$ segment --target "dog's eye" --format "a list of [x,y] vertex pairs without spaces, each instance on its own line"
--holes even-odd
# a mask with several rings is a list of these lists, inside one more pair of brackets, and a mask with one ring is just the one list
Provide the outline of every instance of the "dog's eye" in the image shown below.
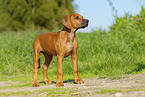
[[79,20],[77,19],[79,19],[78,15],[75,19]]

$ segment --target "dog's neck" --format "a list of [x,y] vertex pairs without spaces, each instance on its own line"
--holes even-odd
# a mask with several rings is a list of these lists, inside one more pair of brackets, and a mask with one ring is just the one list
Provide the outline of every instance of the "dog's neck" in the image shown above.
[[62,28],[62,31],[65,31],[70,33],[71,31],[71,29],[70,29],[65,26]]
[[64,26],[62,30],[62,31],[66,31],[67,32],[68,40],[69,41],[73,41],[75,36],[75,31],[76,33],[77,29],[70,29],[65,26]]
[[62,28],[62,31],[66,31],[70,33],[74,33],[78,30],[76,29],[70,29],[65,26]]

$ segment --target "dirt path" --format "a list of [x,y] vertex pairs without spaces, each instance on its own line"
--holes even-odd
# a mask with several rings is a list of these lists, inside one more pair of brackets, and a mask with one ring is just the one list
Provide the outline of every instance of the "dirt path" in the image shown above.
[[[11,93],[13,94],[9,97],[20,97],[18,96],[24,97],[37,97],[35,96],[41,97],[45,97],[46,95],[51,97],[52,96],[66,96],[91,97],[145,97],[145,73],[141,73],[143,74],[132,75],[128,75],[115,77],[99,78],[99,77],[88,79],[84,79],[83,78],[84,82],[83,84],[74,84],[73,81],[65,83],[64,82],[64,87],[59,88],[54,85],[56,84],[42,86],[38,87],[24,87],[10,88],[12,89],[6,88],[0,89],[0,93]],[[0,86],[8,86],[7,82],[0,82]],[[18,93],[19,92],[25,92],[24,95],[20,93],[21,94],[17,95]],[[19,83],[18,81],[16,84]],[[48,92],[47,90],[48,88]]]

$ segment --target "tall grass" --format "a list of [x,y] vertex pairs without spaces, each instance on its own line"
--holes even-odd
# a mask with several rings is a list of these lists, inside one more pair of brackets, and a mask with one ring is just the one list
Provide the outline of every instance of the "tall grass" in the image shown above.
[[[80,44],[81,45],[79,50],[77,51],[80,52],[79,58],[80,56],[83,57],[81,58],[85,61],[82,61],[84,65],[81,68],[82,71],[91,72],[95,74],[102,75],[116,75],[127,74],[135,72],[138,72],[145,68],[145,33],[141,32],[110,32],[94,31],[93,33],[85,34],[84,35],[80,34],[80,37],[78,34],[78,41],[81,41]],[[83,37],[85,37],[85,39],[81,40]],[[84,55],[85,56],[82,56],[80,55]]]
[[[83,75],[92,74],[103,76],[114,75],[130,74],[140,72],[144,70],[145,66],[145,32],[138,31],[130,32],[132,31],[126,32],[114,32],[109,32],[98,30],[96,31],[91,32],[93,33],[77,33],[77,35],[76,36],[79,44],[78,51],[78,61],[79,73]],[[33,54],[32,45],[35,38],[40,32],[35,31],[30,33],[26,32],[25,34],[2,34],[0,37],[0,75],[31,75],[33,70]],[[64,75],[67,74],[72,74],[73,70],[72,66],[71,59],[72,58],[68,57],[64,59],[63,64],[63,69]],[[52,75],[56,75],[57,67],[57,61],[55,56],[48,70],[48,73]],[[41,67],[44,62],[44,58],[41,54]],[[39,69],[39,73],[42,74],[42,67],[40,71]]]

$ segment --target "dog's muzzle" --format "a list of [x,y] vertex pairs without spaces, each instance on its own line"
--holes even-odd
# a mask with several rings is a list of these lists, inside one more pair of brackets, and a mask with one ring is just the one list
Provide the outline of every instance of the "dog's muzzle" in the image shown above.
[[82,23],[82,27],[80,28],[84,28],[88,26],[89,20],[88,19],[84,19]]

